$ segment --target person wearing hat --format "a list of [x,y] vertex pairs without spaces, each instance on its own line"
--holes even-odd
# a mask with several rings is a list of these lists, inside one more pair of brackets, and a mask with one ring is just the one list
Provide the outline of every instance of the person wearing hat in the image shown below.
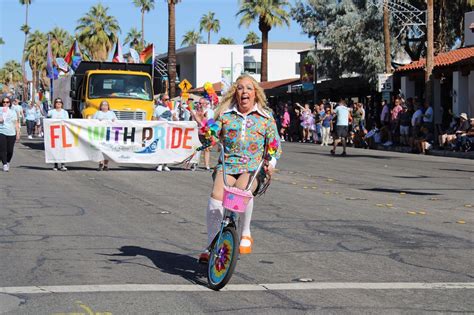
[[460,136],[467,131],[470,127],[469,121],[468,117],[466,113],[461,113],[459,116],[459,123],[445,133],[439,136],[439,144],[441,148],[443,148],[450,145],[454,145],[458,136]]

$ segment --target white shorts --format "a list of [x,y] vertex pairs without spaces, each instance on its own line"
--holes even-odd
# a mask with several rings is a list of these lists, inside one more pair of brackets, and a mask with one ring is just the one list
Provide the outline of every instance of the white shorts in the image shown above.
[[410,134],[410,127],[408,126],[400,126],[400,135],[405,136],[409,136]]

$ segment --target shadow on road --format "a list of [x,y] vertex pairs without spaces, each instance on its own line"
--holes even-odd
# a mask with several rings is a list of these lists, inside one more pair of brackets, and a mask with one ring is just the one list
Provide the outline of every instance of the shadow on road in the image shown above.
[[331,152],[325,153],[306,151],[297,151],[299,152],[294,152],[296,153],[326,156],[330,157],[351,158],[363,158],[384,159],[388,160],[393,159],[397,159],[400,157],[388,156],[367,155],[365,154],[353,154],[349,152],[346,156],[341,156],[340,153],[333,156],[329,153]]
[[[101,254],[101,255],[117,257],[130,257],[143,256],[148,258],[159,269],[163,272],[166,273],[180,276],[190,282],[196,284],[207,286],[206,277],[206,271],[204,265],[200,265],[195,257],[175,253],[149,249],[136,246],[124,246],[118,249],[121,253],[111,254]],[[119,264],[125,263],[134,264],[138,263],[119,259],[109,259],[109,261]]]
[[428,196],[439,195],[441,195],[437,193],[423,192],[415,191],[411,191],[411,189],[397,189],[379,188],[372,188],[368,189],[361,189],[367,191],[383,192],[394,193],[398,194],[402,191],[406,193],[408,195],[423,195]]
[[39,150],[44,151],[44,142],[21,142],[21,144],[31,149],[35,150]]
[[446,171],[461,172],[467,172],[474,173],[474,170],[458,169],[440,169],[438,170]]

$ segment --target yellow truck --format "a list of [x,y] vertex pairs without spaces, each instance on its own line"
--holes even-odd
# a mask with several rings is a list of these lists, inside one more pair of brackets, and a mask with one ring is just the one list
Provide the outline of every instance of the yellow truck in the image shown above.
[[111,110],[113,110],[119,120],[151,120],[154,109],[154,104],[153,97],[154,93],[153,86],[153,73],[151,64],[142,64],[86,61],[82,61],[71,78],[70,86],[71,108],[74,117],[79,118],[91,118],[99,108],[100,103],[104,100],[108,101]]

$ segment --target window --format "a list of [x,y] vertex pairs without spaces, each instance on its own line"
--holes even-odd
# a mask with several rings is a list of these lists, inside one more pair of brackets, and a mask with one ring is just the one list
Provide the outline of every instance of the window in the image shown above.
[[298,62],[296,63],[295,64],[295,75],[300,75],[300,63]]
[[148,100],[152,100],[153,98],[151,83],[149,77],[140,75],[109,74],[94,74],[90,76],[89,87],[89,98],[93,99],[98,98],[126,98]]
[[251,74],[261,74],[261,62],[244,62],[244,72]]

